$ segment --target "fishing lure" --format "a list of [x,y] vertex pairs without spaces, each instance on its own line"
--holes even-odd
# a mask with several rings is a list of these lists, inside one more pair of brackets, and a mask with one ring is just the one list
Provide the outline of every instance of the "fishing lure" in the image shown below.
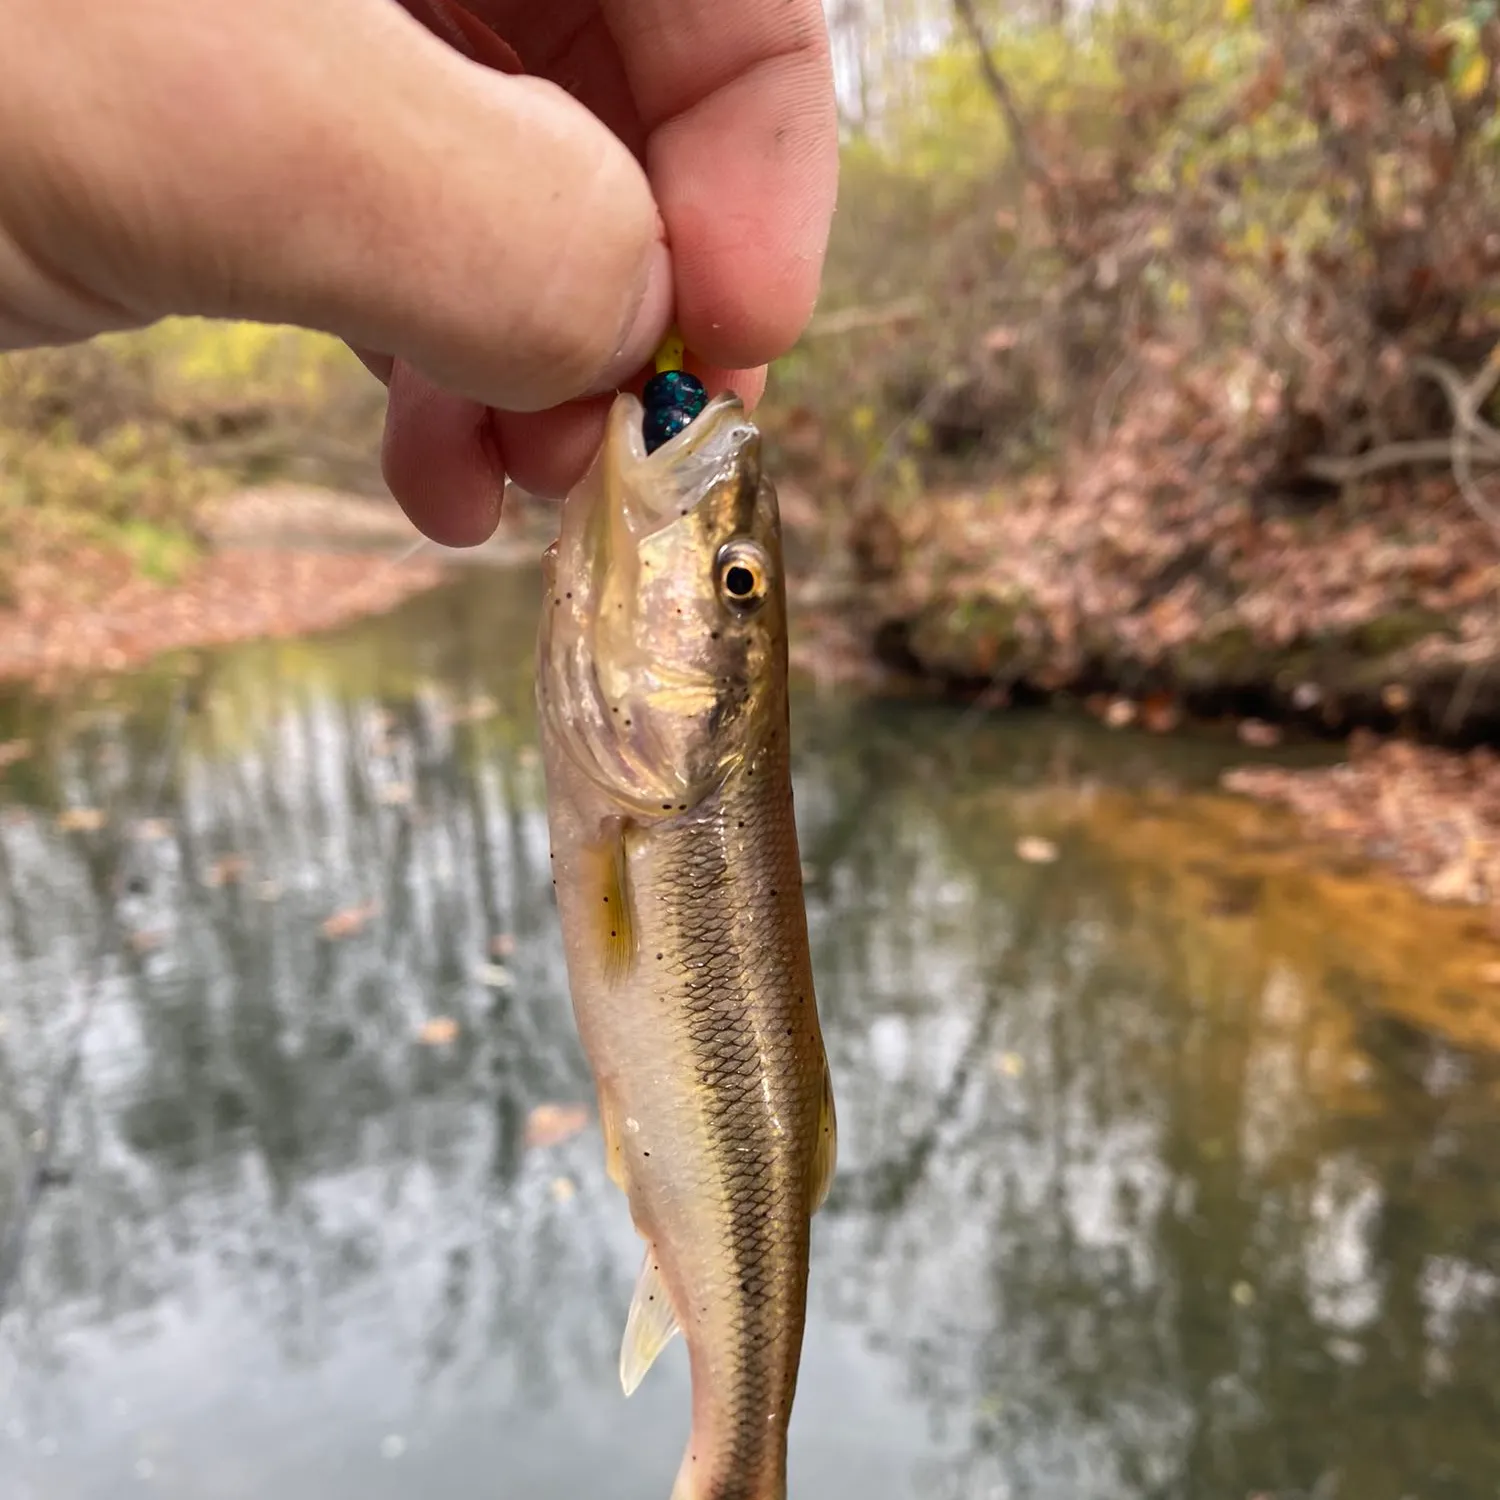
[[705,409],[708,395],[702,382],[684,369],[685,347],[680,334],[674,329],[668,333],[655,358],[655,373],[643,389],[643,430],[647,454],[653,452],[690,424]]

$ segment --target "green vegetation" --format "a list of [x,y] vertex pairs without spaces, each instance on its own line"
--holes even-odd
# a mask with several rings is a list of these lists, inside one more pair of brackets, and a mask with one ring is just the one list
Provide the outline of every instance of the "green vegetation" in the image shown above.
[[132,335],[113,335],[83,345],[18,353],[0,359],[0,604],[26,564],[59,562],[87,547],[126,557],[143,576],[170,582],[191,562],[197,546],[195,518],[204,499],[215,491],[273,476],[297,475],[368,486],[378,448],[381,392],[350,353],[334,340],[292,329],[174,318]]
[[[1460,382],[1478,372],[1500,329],[1500,130],[1495,76],[1500,40],[1495,0],[1361,0],[1336,6],[1275,0],[1126,0],[1074,12],[1067,0],[1044,8],[866,0],[844,24],[883,36],[971,14],[985,43],[960,24],[945,47],[895,76],[869,60],[865,91],[895,102],[851,131],[820,323],[772,384],[786,460],[815,463],[833,495],[901,501],[941,478],[1054,465],[1069,452],[1096,453],[1150,409],[1154,439],[1195,445],[1200,467],[1234,471],[1241,485],[1293,486],[1373,448],[1452,432],[1452,410],[1421,360],[1436,360]],[[1204,411],[1194,376],[1219,400]]]

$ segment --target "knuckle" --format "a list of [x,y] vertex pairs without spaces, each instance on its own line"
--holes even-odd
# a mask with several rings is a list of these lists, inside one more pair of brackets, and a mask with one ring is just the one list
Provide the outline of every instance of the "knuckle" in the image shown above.
[[643,174],[622,146],[616,151],[611,143],[603,148],[584,182],[556,201],[561,212],[551,244],[539,245],[537,282],[524,313],[533,329],[532,341],[544,367],[538,371],[539,384],[570,395],[584,391],[618,352],[644,289],[650,251],[656,237],[656,211]]

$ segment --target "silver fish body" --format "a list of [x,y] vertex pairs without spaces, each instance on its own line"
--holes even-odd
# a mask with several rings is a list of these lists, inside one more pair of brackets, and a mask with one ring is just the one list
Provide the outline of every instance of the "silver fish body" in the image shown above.
[[611,1176],[624,1190],[646,1252],[621,1351],[621,1379],[629,1393],[678,1328],[687,1341],[693,1388],[692,1432],[672,1500],[779,1500],[786,1495],[786,1436],[802,1349],[811,1221],[833,1174],[837,1126],[816,1006],[791,793],[785,607],[777,497],[760,468],[759,435],[733,397],[718,397],[688,429],[650,456],[640,442],[640,403],[620,396],[595,468],[564,504],[561,536],[549,556],[537,678],[556,890],[577,1025],[595,1077]]

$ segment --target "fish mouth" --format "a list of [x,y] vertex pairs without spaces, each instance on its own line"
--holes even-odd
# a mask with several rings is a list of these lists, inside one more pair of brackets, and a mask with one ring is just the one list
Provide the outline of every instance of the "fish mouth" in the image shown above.
[[651,453],[646,451],[643,422],[644,408],[638,397],[622,392],[610,409],[603,453],[604,470],[615,482],[604,485],[603,498],[639,543],[688,516],[714,490],[752,466],[758,467],[760,434],[737,395],[728,391],[713,398],[689,425]]
[[649,454],[645,448],[643,403],[630,393],[620,393],[610,407],[605,436],[591,473],[564,501],[559,539],[543,558],[548,600],[540,630],[539,704],[547,731],[588,783],[635,817],[653,821],[699,803],[712,786],[676,767],[672,749],[661,742],[648,714],[624,712],[623,684],[646,682],[657,708],[700,718],[712,710],[716,691],[715,675],[653,659],[635,624],[644,548],[676,528],[700,525],[704,507],[758,494],[760,487],[760,435],[736,394],[716,396],[687,427]]

